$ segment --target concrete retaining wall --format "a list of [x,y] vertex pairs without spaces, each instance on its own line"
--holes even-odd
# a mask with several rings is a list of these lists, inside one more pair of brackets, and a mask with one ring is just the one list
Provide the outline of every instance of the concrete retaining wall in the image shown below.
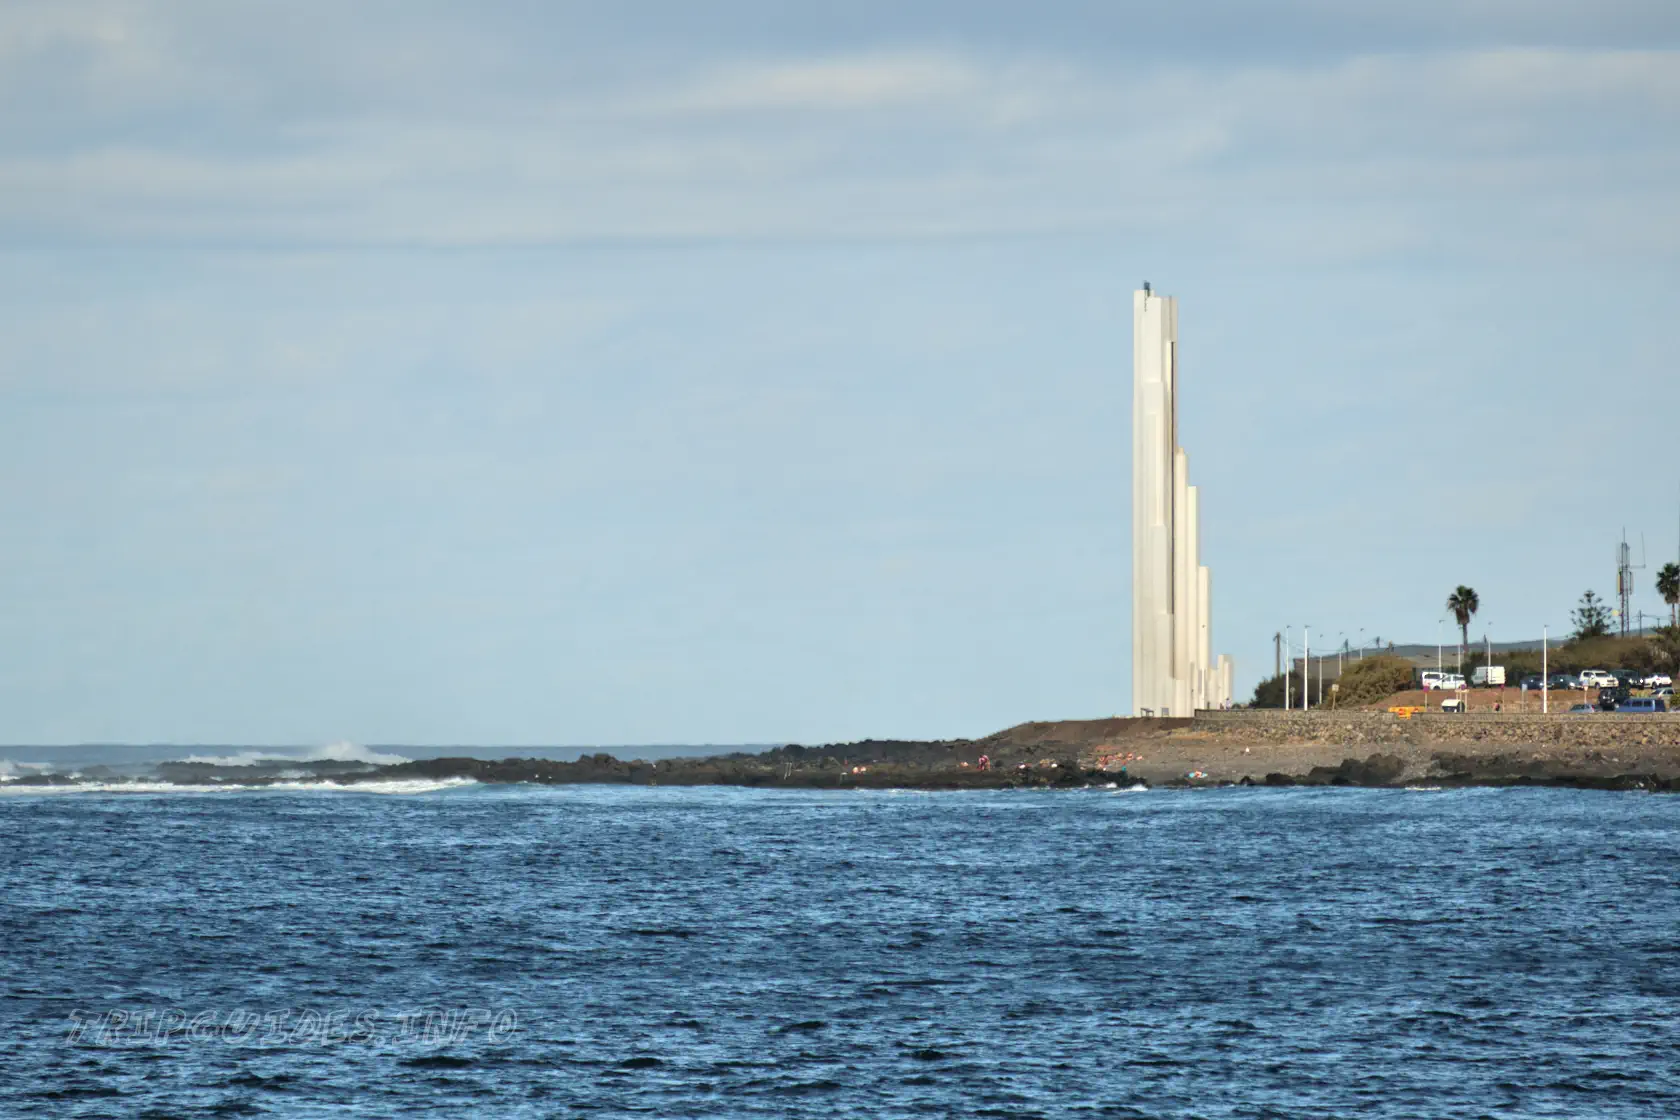
[[1651,715],[1475,714],[1418,713],[1406,720],[1387,712],[1308,712],[1262,709],[1196,712],[1191,728],[1194,733],[1242,743],[1322,743],[1344,745],[1480,743],[1559,743],[1592,747],[1641,744],[1680,745],[1680,713]]

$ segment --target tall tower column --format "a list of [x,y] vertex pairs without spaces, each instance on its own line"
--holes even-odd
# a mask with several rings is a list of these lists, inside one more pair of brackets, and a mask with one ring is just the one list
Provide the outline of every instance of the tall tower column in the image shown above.
[[1134,295],[1133,681],[1134,710],[1158,714],[1172,705],[1171,682],[1172,651],[1171,544],[1173,518],[1172,457],[1175,444],[1171,387],[1171,317],[1167,301],[1144,290]]
[[1147,285],[1134,295],[1132,696],[1134,714],[1189,716],[1198,708],[1223,706],[1230,699],[1231,667],[1228,658],[1211,659],[1211,575],[1200,561],[1200,490],[1189,484],[1188,456],[1178,443],[1178,321],[1176,300],[1155,294]]

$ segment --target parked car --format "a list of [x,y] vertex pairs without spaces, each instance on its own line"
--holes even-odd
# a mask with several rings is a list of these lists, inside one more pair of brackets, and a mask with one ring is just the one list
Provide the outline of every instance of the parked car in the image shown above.
[[1595,714],[1598,710],[1594,705],[1582,703],[1578,703],[1571,706],[1566,714]]
[[1672,677],[1668,674],[1660,672],[1653,672],[1646,676],[1643,682],[1645,687],[1655,688],[1672,686],[1673,682]]
[[1652,696],[1665,698],[1671,701],[1673,692],[1672,687],[1667,685],[1655,687],[1652,691]]
[[1574,675],[1565,673],[1550,675],[1548,688],[1558,690],[1575,690],[1582,687],[1581,682]]
[[1600,710],[1606,712],[1619,710],[1620,706],[1630,699],[1629,689],[1617,686],[1599,688],[1597,704]]
[[1614,675],[1604,670],[1598,669],[1583,670],[1579,675],[1580,687],[1587,688],[1617,687],[1620,683]]
[[1524,690],[1540,691],[1542,688],[1546,679],[1538,674],[1531,674],[1521,679],[1519,687]]
[[1667,712],[1668,706],[1664,698],[1653,697],[1632,697],[1618,703],[1615,711],[1631,714],[1650,714]]
[[1421,686],[1424,691],[1439,690],[1457,691],[1466,687],[1462,674],[1431,670],[1426,670],[1420,673]]
[[1645,688],[1646,672],[1638,670],[1613,670],[1610,674],[1616,681],[1619,686],[1626,688]]

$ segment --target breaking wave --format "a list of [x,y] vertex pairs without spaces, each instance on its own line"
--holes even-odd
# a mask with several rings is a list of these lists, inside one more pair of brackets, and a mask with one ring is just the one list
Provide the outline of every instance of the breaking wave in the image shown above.
[[343,741],[299,753],[248,749],[224,756],[192,755],[178,761],[229,767],[250,766],[275,763],[352,762],[374,765],[392,765],[410,761],[406,756],[377,752],[356,744]]
[[0,759],[0,783],[12,782],[30,775],[50,772],[52,768],[51,764],[43,763],[19,763],[9,759]]

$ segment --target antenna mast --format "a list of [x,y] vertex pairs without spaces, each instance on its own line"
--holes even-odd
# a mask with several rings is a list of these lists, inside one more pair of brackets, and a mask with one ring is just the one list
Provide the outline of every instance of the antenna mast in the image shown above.
[[[1623,539],[1618,547],[1617,588],[1620,604],[1620,626],[1621,636],[1625,638],[1628,634],[1629,602],[1633,592],[1633,573],[1636,568],[1631,562],[1631,551],[1626,539],[1626,533],[1624,528]],[[1636,567],[1642,569],[1646,566],[1643,546],[1642,542],[1642,563]]]

